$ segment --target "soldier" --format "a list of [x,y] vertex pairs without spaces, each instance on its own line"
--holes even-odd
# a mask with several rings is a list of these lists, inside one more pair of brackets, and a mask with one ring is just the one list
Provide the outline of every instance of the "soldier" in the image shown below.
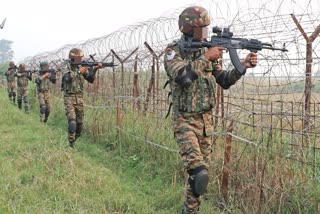
[[[191,38],[195,41],[203,41],[207,39],[207,26],[210,25],[210,18],[208,13],[204,8],[197,6],[192,6],[183,10],[179,17],[179,29],[183,34],[180,40],[174,42],[168,45],[165,51],[165,59],[164,57],[165,68],[169,81],[172,95],[173,115],[173,128],[175,139],[179,147],[184,167],[188,174],[188,181],[185,194],[185,200],[182,209],[182,213],[197,213],[200,205],[200,196],[205,193],[209,180],[208,171],[210,156],[212,152],[212,143],[213,125],[212,110],[215,106],[215,93],[216,83],[226,90],[243,76],[240,72],[234,69],[229,71],[222,70],[218,62],[222,55],[223,47],[201,48],[193,52],[184,52],[180,49],[179,42],[185,41],[187,37]],[[257,63],[257,55],[250,52],[242,63],[247,68],[253,68]]]
[[10,101],[12,101],[15,105],[16,97],[16,84],[15,77],[17,68],[14,62],[12,61],[10,61],[8,71],[5,72],[5,76],[7,77],[7,88],[8,94]]
[[26,113],[29,113],[29,107],[28,88],[28,81],[31,81],[32,79],[32,73],[30,70],[26,70],[26,65],[24,64],[20,64],[18,70],[18,71],[16,74],[17,78],[18,94],[18,105],[19,109],[22,109],[22,98],[23,98],[25,110]]
[[67,117],[68,121],[68,136],[69,146],[73,147],[76,140],[80,135],[83,128],[84,107],[83,102],[84,80],[85,80],[93,84],[95,77],[94,75],[96,70],[102,67],[101,63],[94,67],[94,71],[93,74],[90,74],[87,67],[80,66],[82,60],[83,54],[82,50],[76,48],[72,48],[69,53],[69,58],[70,62],[68,64],[68,71],[63,75],[61,85],[61,90],[64,91],[64,103]]
[[[40,62],[40,68],[39,75],[36,79],[35,81],[37,85],[38,98],[40,106],[40,121],[46,123],[48,119],[50,112],[51,105],[50,104],[50,94],[51,86],[50,82],[54,84],[56,83],[56,81],[55,76],[51,76],[51,72],[44,72],[42,71],[47,71],[49,70],[49,66],[48,62],[44,61],[45,62]],[[57,72],[57,71],[58,70],[54,71]]]

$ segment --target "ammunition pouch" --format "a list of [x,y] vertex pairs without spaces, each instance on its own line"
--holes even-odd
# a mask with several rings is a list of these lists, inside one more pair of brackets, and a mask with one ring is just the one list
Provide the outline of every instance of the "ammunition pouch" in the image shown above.
[[72,81],[72,77],[71,79],[70,73],[65,73],[67,74],[64,74],[62,78],[62,82],[65,84],[70,84]]

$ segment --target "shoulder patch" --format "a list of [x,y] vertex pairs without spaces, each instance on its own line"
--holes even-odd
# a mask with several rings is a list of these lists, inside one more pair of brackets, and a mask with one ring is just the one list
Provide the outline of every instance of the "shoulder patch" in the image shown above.
[[171,52],[167,52],[166,57],[168,61],[172,60],[174,57],[176,53],[174,50],[169,51]]

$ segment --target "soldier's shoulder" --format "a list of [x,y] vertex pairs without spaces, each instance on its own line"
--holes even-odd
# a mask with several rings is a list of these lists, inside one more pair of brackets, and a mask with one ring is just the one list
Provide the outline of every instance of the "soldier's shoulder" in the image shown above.
[[166,55],[172,55],[172,53],[177,53],[181,52],[179,50],[179,41],[177,40],[174,41],[168,44],[165,50]]
[[179,40],[174,40],[174,41],[168,44],[166,48],[167,49],[177,49],[178,48]]

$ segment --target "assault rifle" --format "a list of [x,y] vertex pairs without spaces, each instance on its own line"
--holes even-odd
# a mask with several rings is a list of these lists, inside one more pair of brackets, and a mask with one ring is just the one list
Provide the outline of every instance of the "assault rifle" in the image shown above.
[[46,73],[50,73],[50,80],[54,85],[56,82],[56,73],[61,71],[61,69],[48,69],[46,70],[40,70],[38,71],[40,75],[42,75]]
[[246,49],[252,52],[257,52],[263,49],[267,49],[280,51],[284,52],[289,51],[285,47],[281,48],[276,48],[272,46],[272,45],[268,43],[264,43],[256,39],[237,38],[233,38],[233,33],[227,28],[213,27],[213,33],[216,34],[211,37],[211,41],[193,41],[191,37],[187,37],[185,41],[180,43],[180,48],[182,51],[182,53],[188,53],[198,51],[199,48],[205,47],[209,48],[211,47],[215,47],[219,46],[228,49],[231,61],[234,67],[242,74],[244,74],[246,69],[241,63],[237,53],[235,49]]
[[37,71],[35,70],[22,70],[24,71],[18,70],[20,71],[16,72],[16,76],[19,77],[26,76],[31,82],[32,78],[32,73],[34,73]]
[[[12,68],[10,66],[7,71],[10,71],[10,74],[15,73],[18,68],[15,64]],[[4,72],[6,76],[7,76],[6,72]]]
[[88,67],[89,72],[89,76],[93,76],[95,75],[94,68],[96,66],[98,66],[98,63],[101,63],[103,67],[111,67],[118,66],[116,65],[112,62],[97,62],[94,58],[95,53],[94,55],[89,55],[90,57],[93,61],[94,62],[84,61],[80,62],[82,63],[75,63],[71,61],[69,61],[71,65],[80,65],[86,67]]

